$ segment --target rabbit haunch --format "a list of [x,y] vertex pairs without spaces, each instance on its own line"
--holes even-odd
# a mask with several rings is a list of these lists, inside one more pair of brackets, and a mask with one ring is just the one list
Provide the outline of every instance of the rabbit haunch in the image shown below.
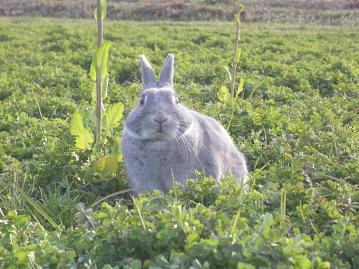
[[145,56],[140,56],[142,81],[141,99],[139,103],[130,114],[127,119],[122,139],[122,149],[130,186],[136,194],[157,189],[166,192],[176,181],[185,185],[187,178],[195,178],[195,171],[203,172],[207,176],[211,176],[218,179],[225,174],[230,173],[239,181],[247,179],[248,173],[245,159],[242,153],[237,150],[228,134],[222,125],[212,118],[201,114],[180,104],[173,88],[174,62],[174,56],[170,54],[167,58],[160,75],[160,79],[156,81],[154,71]]

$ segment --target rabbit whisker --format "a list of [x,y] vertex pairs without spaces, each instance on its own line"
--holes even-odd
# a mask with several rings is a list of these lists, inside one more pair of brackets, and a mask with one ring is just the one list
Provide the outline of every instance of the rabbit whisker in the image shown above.
[[180,138],[176,136],[175,139],[180,150],[181,150],[181,146],[182,144],[182,149],[185,154],[185,158],[187,162],[187,166],[189,163],[189,158],[186,146],[182,143],[181,144]]
[[190,153],[191,152],[197,160],[203,171],[205,171],[204,167],[199,158],[194,147],[183,134],[179,133],[178,137],[179,137],[186,146]]
[[189,163],[189,150],[187,145],[179,135],[178,136],[177,134],[176,139],[179,143],[180,144],[182,145],[182,149],[185,155],[185,158],[187,162],[188,165]]

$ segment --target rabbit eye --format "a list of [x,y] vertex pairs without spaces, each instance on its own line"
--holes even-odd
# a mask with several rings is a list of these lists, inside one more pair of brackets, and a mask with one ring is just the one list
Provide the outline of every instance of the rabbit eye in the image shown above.
[[145,96],[141,96],[140,104],[141,106],[144,105],[145,100]]

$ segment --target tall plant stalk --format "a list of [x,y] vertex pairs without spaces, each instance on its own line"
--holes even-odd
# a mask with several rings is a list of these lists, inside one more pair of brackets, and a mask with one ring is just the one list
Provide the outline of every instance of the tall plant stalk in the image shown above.
[[[101,70],[97,69],[96,70],[96,123],[96,135],[97,141],[99,141],[101,136],[102,128],[102,114],[103,110],[102,89],[102,77]],[[100,49],[103,43],[103,26],[102,9],[101,0],[97,0],[97,16],[98,34],[97,47]]]
[[[97,21],[98,30],[97,41],[97,49],[93,56],[90,68],[90,77],[97,87],[93,87],[92,96],[93,102],[96,102],[95,108],[96,112],[96,139],[94,144],[94,138],[92,132],[85,127],[82,114],[78,111],[74,112],[70,124],[70,132],[75,138],[75,142],[76,148],[83,150],[91,150],[92,154],[88,157],[94,157],[98,159],[92,168],[94,172],[102,178],[110,176],[117,172],[119,162],[122,158],[120,147],[120,139],[114,130],[122,118],[124,109],[124,105],[120,102],[107,105],[105,110],[103,102],[107,95],[109,82],[109,76],[107,66],[109,50],[111,46],[111,42],[103,39],[103,22],[106,16],[106,0],[97,0],[97,7],[94,12],[94,16]],[[93,114],[91,112],[91,122]]]
[[243,10],[243,6],[240,3],[240,1],[237,1],[236,5],[240,8],[238,12],[235,16],[236,32],[233,49],[233,60],[231,74],[230,88],[231,96],[235,98],[235,88],[236,82],[237,68],[240,56],[239,44],[240,38],[240,17]]

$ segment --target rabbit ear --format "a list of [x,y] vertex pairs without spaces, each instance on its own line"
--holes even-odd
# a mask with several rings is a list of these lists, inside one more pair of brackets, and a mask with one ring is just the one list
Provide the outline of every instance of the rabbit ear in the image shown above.
[[154,85],[156,85],[155,74],[153,69],[150,64],[145,55],[141,55],[140,58],[141,68],[142,84],[142,88],[143,90],[150,87]]
[[174,56],[173,54],[169,54],[166,59],[161,72],[160,77],[159,84],[163,85],[167,85],[173,88],[174,69]]

